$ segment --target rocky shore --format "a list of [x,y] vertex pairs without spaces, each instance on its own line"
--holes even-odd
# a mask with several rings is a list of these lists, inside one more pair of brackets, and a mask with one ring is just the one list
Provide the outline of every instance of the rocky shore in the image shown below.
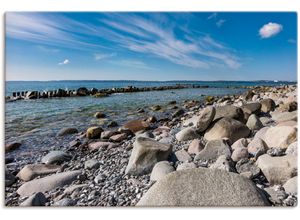
[[[57,137],[74,136],[74,140],[62,146],[53,146],[49,150],[25,159],[17,159],[10,154],[20,147],[21,143],[7,143],[5,147],[5,206],[12,206],[297,206],[297,89],[296,85],[274,87],[254,87],[242,95],[218,97],[207,96],[204,101],[190,100],[183,103],[169,102],[170,117],[155,118],[150,112],[163,111],[160,105],[149,107],[149,115],[144,118],[137,118],[119,126],[113,125],[105,130],[100,126],[88,127],[84,132],[72,127],[67,127],[58,132]],[[105,117],[105,112],[95,112],[95,118]],[[145,109],[137,109],[138,113]]]

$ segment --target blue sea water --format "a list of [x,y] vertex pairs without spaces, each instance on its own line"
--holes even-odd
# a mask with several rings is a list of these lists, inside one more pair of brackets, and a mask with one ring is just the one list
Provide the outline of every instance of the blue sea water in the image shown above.
[[[175,90],[156,91],[120,94],[113,94],[106,98],[81,97],[54,98],[33,100],[21,100],[13,102],[9,102],[5,104],[5,138],[6,143],[14,141],[23,141],[22,150],[31,149],[43,149],[53,145],[57,140],[55,136],[58,131],[64,127],[76,127],[80,131],[85,131],[86,128],[93,125],[103,125],[112,120],[116,121],[121,125],[127,120],[146,117],[157,113],[150,112],[147,107],[154,105],[164,105],[171,101],[176,100],[180,105],[183,101],[192,99],[199,100],[203,99],[203,95],[222,95],[239,94],[245,91],[241,86],[290,84],[287,82],[278,82],[278,83],[262,81],[256,82],[228,82],[218,81],[214,82],[184,81],[156,82],[130,81],[56,81],[34,82],[8,81],[6,84],[6,95],[10,95],[14,91],[29,91],[31,90],[44,91],[54,90],[59,88],[66,89],[76,89],[80,87],[95,88],[99,89],[107,88],[133,86],[140,87],[148,87],[178,84],[189,84],[206,85],[210,88],[191,88]],[[93,114],[98,111],[102,111],[107,115],[107,119],[103,120],[94,119]],[[146,113],[136,114],[136,108],[146,108]]]

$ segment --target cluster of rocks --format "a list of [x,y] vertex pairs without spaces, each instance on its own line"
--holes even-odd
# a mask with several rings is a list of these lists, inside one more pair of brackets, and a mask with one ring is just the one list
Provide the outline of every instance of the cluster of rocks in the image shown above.
[[[76,138],[63,148],[54,148],[40,156],[35,162],[21,166],[9,157],[6,158],[5,183],[6,205],[13,206],[156,206],[295,206],[297,202],[297,87],[292,85],[276,87],[257,87],[241,95],[207,98],[204,103],[193,100],[185,102],[181,107],[175,102],[169,102],[169,106],[177,106],[166,120],[158,120],[153,116],[129,121],[120,127],[112,127],[106,130],[97,126],[88,128],[83,133],[74,128],[64,128],[56,135],[59,137],[76,133]],[[16,142],[6,146],[6,153],[20,147]],[[151,111],[159,111],[161,106],[152,106]],[[105,114],[98,112],[94,116],[101,119]]]
[[207,88],[208,86],[195,85],[183,84],[178,84],[174,85],[170,85],[153,87],[138,87],[130,86],[122,88],[100,89],[93,88],[89,89],[82,87],[75,90],[69,90],[59,89],[52,91],[31,91],[13,92],[11,96],[6,96],[6,101],[13,101],[25,99],[36,99],[43,98],[66,97],[89,96],[98,97],[96,98],[106,97],[114,93],[130,93],[137,92],[156,91],[169,90],[189,88]]

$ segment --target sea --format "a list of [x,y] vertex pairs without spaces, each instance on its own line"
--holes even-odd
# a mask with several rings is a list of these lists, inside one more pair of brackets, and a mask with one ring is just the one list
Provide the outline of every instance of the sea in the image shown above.
[[[207,86],[209,88],[191,88],[172,90],[114,94],[107,97],[101,98],[95,98],[90,96],[82,97],[49,98],[45,99],[29,100],[21,100],[5,103],[5,142],[9,143],[17,141],[22,143],[21,148],[17,151],[29,151],[33,152],[41,150],[46,150],[51,146],[58,144],[64,144],[71,140],[73,136],[67,137],[62,142],[56,136],[57,132],[62,128],[67,127],[74,127],[83,132],[90,126],[98,125],[105,127],[109,121],[115,121],[120,125],[124,124],[126,121],[153,115],[157,117],[165,117],[164,113],[156,113],[149,110],[148,106],[159,105],[166,106],[167,103],[175,100],[179,105],[186,100],[201,100],[206,96],[220,96],[245,93],[245,86],[258,86],[267,85],[272,86],[290,84],[295,84],[295,82],[251,81],[148,81],[122,81],[6,81],[5,86],[5,96],[11,96],[12,92],[23,91],[49,91],[59,89],[77,89],[80,87],[103,89],[104,88],[116,88],[129,86],[142,87],[149,87],[182,84],[189,84]],[[94,118],[94,113],[98,111],[105,113],[108,117],[101,120]],[[145,113],[136,114],[137,108],[145,108]]]

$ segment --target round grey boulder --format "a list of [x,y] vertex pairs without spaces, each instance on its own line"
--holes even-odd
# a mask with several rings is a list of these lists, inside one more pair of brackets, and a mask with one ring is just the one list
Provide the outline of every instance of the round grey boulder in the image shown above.
[[169,173],[175,171],[174,167],[170,165],[171,164],[167,161],[161,161],[157,163],[156,163],[151,173],[150,180],[154,181],[158,181],[159,180]]
[[198,131],[202,132],[206,130],[214,118],[216,111],[214,107],[206,107],[201,113],[196,124],[196,129],[197,127]]

